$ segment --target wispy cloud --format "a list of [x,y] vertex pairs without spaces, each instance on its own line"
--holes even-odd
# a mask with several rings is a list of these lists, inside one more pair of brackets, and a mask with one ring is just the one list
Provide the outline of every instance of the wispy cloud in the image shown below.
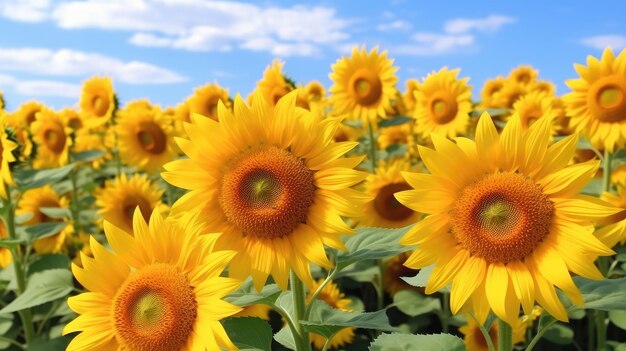
[[33,97],[40,97],[49,96],[79,99],[81,87],[77,84],[48,80],[26,80],[18,79],[10,75],[4,74],[0,74],[0,84],[7,87],[11,87],[17,94]]
[[398,31],[403,31],[410,30],[412,27],[411,23],[401,20],[396,20],[389,23],[384,23],[377,26],[378,30],[383,32]]
[[607,47],[610,47],[615,50],[626,48],[626,35],[599,35],[597,36],[587,37],[580,40],[583,45],[598,49],[603,49]]
[[[94,28],[106,30],[130,31],[129,42],[137,46],[162,47],[194,51],[224,51],[238,48],[257,51],[267,51],[280,56],[311,55],[320,51],[321,47],[333,45],[349,37],[345,30],[351,21],[339,18],[332,7],[299,5],[291,7],[280,7],[273,5],[257,5],[234,1],[174,0],[145,0],[123,1],[87,0],[62,2],[51,5],[47,15],[43,16],[31,15],[10,17],[15,20],[53,20],[60,28],[71,29]],[[37,12],[24,6],[23,11]]]
[[0,48],[0,70],[25,72],[33,74],[56,76],[72,76],[83,77],[93,75],[108,75],[117,81],[132,84],[162,84],[185,82],[187,78],[171,70],[140,61],[123,61],[113,57],[67,49],[53,50],[42,48]]
[[47,12],[50,6],[50,0],[3,0],[0,4],[0,15],[13,20],[27,22],[38,22],[46,19],[48,15]]
[[495,32],[505,25],[516,22],[515,18],[501,15],[491,15],[484,18],[473,19],[459,18],[446,21],[443,26],[443,31],[439,33],[433,32],[418,32],[412,35],[412,41],[406,44],[397,45],[389,49],[394,53],[399,54],[418,56],[428,56],[448,54],[471,48],[475,46],[476,42],[476,32]]

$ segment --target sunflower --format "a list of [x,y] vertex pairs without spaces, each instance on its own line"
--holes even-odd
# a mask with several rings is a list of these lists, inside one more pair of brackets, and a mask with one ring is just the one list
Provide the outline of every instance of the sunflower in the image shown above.
[[383,128],[379,129],[379,135],[377,141],[379,149],[384,150],[388,147],[392,145],[405,144],[409,145],[412,141],[412,137],[413,127],[412,123],[405,123],[405,124]]
[[401,173],[412,169],[410,163],[405,160],[397,159],[389,163],[382,162],[377,168],[375,174],[370,174],[364,184],[365,192],[371,196],[372,200],[367,202],[364,206],[362,212],[362,218],[358,218],[360,226],[391,228],[400,228],[414,223],[418,221],[420,214],[401,204],[393,195],[397,192],[411,189],[411,186],[406,182]]
[[217,120],[217,106],[219,101],[221,101],[228,107],[230,107],[230,102],[227,90],[216,84],[207,84],[194,90],[194,94],[188,99],[187,104],[189,109],[189,113],[198,113],[207,117]]
[[326,91],[323,84],[320,82],[315,80],[310,82],[305,86],[303,90],[308,98],[310,104],[315,104],[323,106],[326,100]]
[[460,69],[451,70],[443,68],[438,72],[433,72],[426,77],[415,93],[417,102],[415,111],[416,125],[416,133],[426,138],[432,133],[438,133],[452,138],[466,133],[469,123],[469,114],[472,110],[471,93],[471,87],[467,85],[469,78],[457,79]]
[[504,86],[500,90],[495,96],[496,100],[494,102],[497,107],[504,108],[512,108],[514,104],[517,100],[523,96],[528,93],[530,86],[528,85],[521,84],[516,81],[511,79],[507,79]]
[[353,127],[344,123],[340,123],[337,127],[334,133],[333,138],[334,142],[357,141],[362,134],[362,130],[358,128]]
[[[3,269],[9,266],[12,262],[12,256],[11,252],[8,248],[4,247],[0,247],[0,269]],[[4,221],[0,220],[0,239],[4,239],[8,237],[8,234],[7,229],[4,223]]]
[[408,111],[414,111],[417,103],[415,96],[415,91],[417,90],[419,83],[417,79],[410,79],[406,81],[406,90],[402,95],[403,101],[405,106]]
[[255,317],[259,318],[270,321],[270,315],[271,307],[267,305],[263,304],[254,304],[245,307],[239,312],[232,317]]
[[36,119],[36,114],[41,111],[47,109],[44,104],[36,101],[28,101],[20,106],[15,113],[15,117],[21,127],[29,129],[31,125]]
[[387,59],[387,50],[379,54],[377,48],[372,49],[368,55],[365,48],[353,47],[352,57],[343,57],[333,64],[330,77],[334,84],[330,89],[332,103],[337,114],[349,114],[356,118],[361,119],[364,127],[369,125],[376,130],[378,117],[387,118],[387,112],[391,110],[391,104],[396,95],[395,83],[399,80],[395,74],[398,68],[393,65],[393,59]]
[[98,134],[88,132],[83,129],[76,136],[74,141],[73,148],[73,152],[79,152],[97,150],[102,152],[102,155],[98,157],[89,163],[91,167],[98,169],[102,167],[107,160],[111,160],[113,158],[113,154],[111,152],[111,148],[107,147],[103,140],[103,136]]
[[107,77],[94,77],[84,82],[79,104],[80,110],[86,120],[91,126],[100,126],[106,124],[113,116],[117,103],[111,79]]
[[538,81],[531,84],[531,85],[529,92],[543,92],[547,94],[548,95],[555,95],[556,89],[555,85],[552,83],[548,81]]
[[535,83],[538,73],[532,66],[526,65],[522,65],[513,69],[509,74],[508,79],[513,81],[518,84],[525,86]]
[[218,105],[219,123],[197,114],[193,116],[193,124],[184,125],[189,139],[176,139],[189,158],[168,163],[162,177],[172,185],[191,190],[174,204],[172,210],[174,214],[189,211],[199,211],[211,230],[223,232],[217,243],[218,248],[229,248],[239,252],[230,266],[229,275],[239,279],[252,275],[257,290],[261,289],[270,273],[282,289],[287,289],[288,275],[290,268],[306,283],[312,283],[309,261],[327,268],[331,266],[324,250],[324,244],[339,249],[345,248],[338,235],[354,231],[343,223],[341,216],[353,217],[357,215],[367,196],[349,188],[365,179],[367,174],[353,169],[363,158],[340,158],[343,154],[356,146],[357,142],[334,143],[331,136],[341,121],[335,118],[321,119],[320,115],[295,107],[297,90],[282,98],[275,108],[271,107],[259,91],[254,95],[252,109],[248,108],[239,97],[235,100],[234,115],[222,104]]
[[0,122],[5,128],[9,128],[15,139],[17,143],[17,156],[21,162],[29,159],[33,153],[33,144],[28,131],[23,124],[16,113],[4,113],[0,115]]
[[622,186],[617,186],[617,193],[605,192],[601,194],[600,198],[605,201],[623,210],[623,211],[614,215],[604,219],[604,222],[610,224],[600,229],[596,232],[596,236],[604,243],[608,246],[611,247],[615,246],[618,242],[622,244],[626,241],[626,188]]
[[[27,225],[32,225],[49,222],[62,222],[65,220],[58,218],[49,218],[40,208],[68,208],[69,203],[67,199],[59,195],[48,185],[43,187],[26,191],[19,201],[16,211],[17,216],[33,214],[30,218],[22,224]],[[38,239],[33,243],[33,247],[36,252],[44,254],[47,253],[59,253],[63,247],[67,234],[73,232],[73,226],[67,225],[64,229],[57,233],[48,237]]]
[[8,185],[14,185],[14,183],[9,164],[16,161],[16,159],[13,153],[15,149],[19,146],[14,142],[10,140],[4,126],[4,123],[0,122],[0,197],[7,199],[8,195],[6,190]]
[[129,102],[124,105],[124,109],[128,111],[129,110],[147,110],[151,111],[157,108],[157,106],[153,105],[148,99],[142,98],[144,99],[136,99]]
[[[338,286],[331,281],[325,285],[321,292],[317,295],[316,299],[323,301],[333,308],[339,310],[349,312],[353,310],[350,308],[351,300],[345,297],[345,294],[339,290]],[[354,338],[355,334],[354,335],[355,328],[351,327],[346,327],[335,334],[330,343],[329,349],[335,349],[348,344],[351,343]],[[316,349],[320,350],[323,349],[327,339],[320,335],[314,333],[310,333],[311,341]],[[307,297],[307,303],[310,303],[314,293],[322,283],[323,279],[320,279],[313,284]]]
[[121,159],[128,165],[135,166],[150,173],[153,173],[159,170],[163,164],[173,159],[175,154],[175,147],[173,137],[173,129],[167,119],[157,106],[151,109],[139,108],[123,109],[119,111],[116,129],[118,140],[119,150]]
[[110,222],[119,228],[129,233],[133,233],[133,214],[137,206],[145,219],[148,220],[150,215],[160,204],[163,191],[148,179],[147,175],[142,175],[136,174],[128,178],[124,173],[118,178],[106,181],[104,187],[96,191],[96,206],[99,207],[98,213],[101,215],[103,220]]
[[412,251],[407,251],[394,256],[385,262],[383,278],[383,283],[386,291],[391,295],[393,295],[399,291],[404,290],[411,290],[423,293],[425,288],[412,286],[402,279],[402,277],[415,277],[420,270],[415,270],[405,266],[404,263],[412,253]]
[[599,162],[593,161],[567,166],[575,150],[578,135],[573,135],[549,146],[551,118],[542,118],[523,133],[519,116],[514,115],[499,136],[487,112],[480,117],[475,142],[461,137],[456,143],[434,134],[433,139],[436,150],[420,147],[421,158],[432,174],[404,173],[405,179],[415,189],[397,193],[396,198],[407,207],[429,215],[408,232],[402,240],[403,245],[420,245],[404,265],[418,270],[433,263],[435,267],[425,289],[429,295],[452,282],[450,302],[452,312],[473,310],[483,323],[490,310],[512,326],[516,322],[520,304],[528,315],[536,301],[557,319],[567,321],[567,313],[556,294],[554,286],[562,290],[572,303],[582,305],[584,301],[569,272],[591,279],[603,279],[602,273],[593,265],[595,258],[615,253],[593,236],[593,223],[621,211],[596,198],[577,194],[598,170]]
[[[554,102],[554,97],[542,92],[531,92],[521,97],[514,103],[513,107],[519,116],[521,123],[522,130],[526,131],[530,125],[534,123],[541,118],[552,118],[552,109]],[[553,132],[557,131],[553,128],[552,128]]]
[[571,123],[578,131],[582,131],[590,142],[599,149],[607,149],[611,151],[625,146],[626,140],[626,48],[616,59],[610,48],[606,48],[600,60],[588,55],[587,61],[588,67],[576,64],[575,68],[581,78],[566,81],[567,86],[573,91],[564,96],[568,114],[571,118]]
[[[489,350],[487,342],[475,320],[469,316],[467,319],[467,323],[459,328],[459,330],[464,336],[464,340],[467,351],[487,351]],[[516,323],[512,327],[512,345],[525,342],[525,334],[528,324],[520,319],[518,319]],[[498,324],[494,322],[491,325],[488,331],[489,336],[493,345],[497,347],[498,337]]]
[[[261,80],[257,84],[255,91],[259,91],[267,103],[271,106],[275,106],[280,99],[288,93],[295,89],[293,82],[285,78],[282,72],[282,70],[284,63],[278,60],[274,60],[271,65],[267,67]],[[257,95],[253,92],[249,98],[250,100]]]
[[500,76],[498,78],[486,80],[481,91],[481,96],[480,109],[494,108],[501,107],[498,103],[499,100],[498,95],[504,87],[506,83],[506,79]]
[[240,308],[223,301],[223,297],[238,287],[240,281],[218,276],[235,253],[231,251],[213,251],[217,234],[204,235],[203,226],[190,214],[177,219],[169,218],[164,219],[155,211],[147,224],[139,212],[134,213],[133,224],[136,229],[134,237],[108,222],[104,225],[107,241],[115,253],[109,251],[92,237],[90,243],[94,258],[81,254],[83,268],[73,264],[72,270],[77,280],[89,291],[68,299],[69,307],[80,315],[63,329],[63,334],[81,331],[68,346],[67,350],[123,350],[146,351],[205,350],[236,349],[228,337],[219,320],[239,312]]
[[37,150],[36,157],[33,163],[33,168],[53,168],[65,165],[69,162],[69,148],[72,142],[70,134],[72,130],[66,126],[62,117],[48,108],[37,113],[36,121],[32,123],[32,128],[33,139],[37,146]]
[[77,111],[73,109],[68,108],[64,108],[58,112],[59,115],[63,121],[64,125],[68,126],[71,130],[76,131],[80,130],[84,127],[83,116]]
[[626,163],[625,163],[613,168],[611,174],[611,183],[616,185],[619,187],[626,187]]

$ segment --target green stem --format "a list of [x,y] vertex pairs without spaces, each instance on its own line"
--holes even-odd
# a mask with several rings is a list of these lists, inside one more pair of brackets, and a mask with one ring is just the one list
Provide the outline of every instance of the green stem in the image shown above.
[[473,313],[470,313],[470,315],[474,320],[476,324],[479,328],[486,342],[489,351],[496,351],[496,350],[491,339],[491,337],[488,331],[480,321],[475,317]]
[[327,339],[321,351],[327,351],[331,344],[332,338],[332,337],[328,339]]
[[[333,268],[329,273],[323,282],[319,285],[317,289],[311,297],[310,301],[314,301],[321,292],[326,285],[333,280],[337,272],[337,270]],[[306,307],[303,320],[308,320],[313,304],[309,303]]]
[[80,232],[81,228],[80,223],[80,206],[79,202],[77,182],[76,175],[76,169],[72,169],[70,176],[72,187],[72,205],[70,206],[72,213],[72,217],[74,221],[74,226],[75,230],[74,231],[77,237]]
[[449,319],[451,314],[450,310],[449,305],[450,294],[447,292],[443,292],[442,295],[442,309],[440,317],[442,328],[443,333],[448,333],[449,329]]
[[[549,322],[542,326],[542,327],[537,333],[526,348],[525,351],[532,351],[532,350],[536,345],[539,341],[543,335],[551,326],[557,322],[557,320],[553,318]],[[590,348],[590,350],[592,349],[594,348]]]
[[498,318],[497,323],[498,321],[498,338],[497,342],[498,346],[497,351],[512,351],[512,345],[513,347],[512,338],[512,328],[509,324],[502,320]]
[[612,155],[609,151],[605,150],[603,161],[603,189],[605,192],[609,192],[611,188],[611,183],[612,161]]
[[[19,246],[10,250],[13,257],[13,265],[15,273],[18,291],[18,295],[21,295],[26,290],[26,281],[25,272],[22,263],[22,257]],[[15,226],[15,209],[11,200],[10,188],[6,187],[6,193],[9,199],[3,199],[4,205],[6,212],[5,222],[8,235],[10,239],[16,239]],[[24,330],[26,342],[27,344],[34,340],[35,335],[32,320],[31,310],[27,308],[18,312],[22,322]]]
[[370,146],[370,157],[372,165],[372,173],[376,174],[377,160],[376,154],[377,148],[377,143],[374,137],[373,127],[372,126],[372,122],[370,121],[368,125],[369,138]]
[[304,316],[306,309],[306,305],[304,287],[302,283],[293,270],[290,273],[290,282],[293,299],[294,313],[295,316],[294,327],[297,333],[293,335],[296,343],[297,349],[296,351],[310,351],[309,333],[305,332],[300,322],[304,320]]
[[[598,310],[594,310],[591,314],[588,313],[590,323],[595,324],[596,340],[596,350],[604,350],[606,347],[606,340],[607,326],[605,322],[607,317],[607,312]],[[603,192],[611,192],[612,155],[608,150],[605,150],[603,162],[604,162],[603,173]],[[607,276],[611,263],[611,259],[608,257],[598,257],[598,267],[603,275]]]
[[378,262],[379,272],[377,284],[378,284],[377,293],[377,310],[382,310],[385,306],[384,299],[385,295],[384,280],[385,264],[383,260],[384,259],[379,259]]
[[17,347],[22,350],[26,349],[25,348],[25,346],[12,339],[8,338],[4,336],[0,336],[0,340],[1,342],[5,342],[13,345]]

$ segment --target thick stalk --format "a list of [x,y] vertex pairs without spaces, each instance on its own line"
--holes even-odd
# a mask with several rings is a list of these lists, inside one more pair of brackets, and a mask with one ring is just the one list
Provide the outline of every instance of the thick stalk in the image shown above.
[[[589,320],[590,323],[595,323],[596,335],[596,350],[602,351],[606,349],[606,339],[607,327],[606,323],[607,313],[604,311],[596,310],[588,317],[594,317]],[[606,149],[604,154],[603,177],[603,192],[611,192],[611,187],[612,159],[612,154]],[[606,276],[611,262],[609,257],[598,257],[598,267],[602,274]]]
[[513,347],[512,338],[512,329],[509,324],[499,318],[497,321],[498,325],[498,338],[497,342],[498,346],[497,351],[512,351],[512,345]]
[[78,194],[78,189],[76,176],[77,170],[73,168],[70,174],[70,178],[72,186],[72,203],[70,207],[72,214],[72,218],[74,222],[74,232],[77,237],[81,231],[80,214],[80,206]]
[[306,309],[306,305],[304,287],[302,283],[293,270],[290,273],[290,282],[293,299],[294,313],[295,316],[294,327],[298,335],[294,335],[294,339],[296,343],[297,349],[296,351],[310,351],[310,345],[309,334],[305,332],[300,322],[304,319]]
[[374,133],[373,128],[371,121],[368,125],[369,138],[370,148],[370,160],[372,164],[372,173],[376,173],[377,159],[376,155],[377,149],[377,142],[374,137]]
[[450,299],[450,295],[448,292],[444,292],[443,294],[442,292],[442,309],[440,317],[442,326],[442,332],[444,333],[448,333],[449,329],[449,321],[451,313],[450,310],[449,303]]
[[[21,295],[26,290],[26,281],[25,272],[22,263],[22,256],[19,246],[10,250],[13,258],[13,263],[18,291],[18,295]],[[3,200],[6,211],[6,215],[5,222],[8,235],[10,239],[16,239],[15,226],[15,210],[12,203],[10,195],[10,191],[7,186],[6,191],[9,198]],[[27,345],[33,340],[35,336],[32,318],[31,310],[28,308],[17,312],[20,316],[24,330],[25,337]]]

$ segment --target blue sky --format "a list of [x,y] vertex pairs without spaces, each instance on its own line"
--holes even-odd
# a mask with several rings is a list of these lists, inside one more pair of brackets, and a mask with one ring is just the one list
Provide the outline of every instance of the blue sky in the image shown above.
[[378,46],[395,59],[402,89],[407,78],[419,78],[444,66],[461,68],[461,76],[469,76],[476,95],[486,79],[506,74],[519,64],[531,64],[540,71],[540,78],[555,82],[559,95],[567,92],[563,80],[576,77],[572,63],[584,63],[587,55],[599,55],[608,44],[618,51],[626,47],[626,2],[540,1],[511,2],[499,1],[328,1],[316,2],[267,1],[251,2],[192,0],[0,0],[0,87],[11,111],[32,98],[58,108],[77,105],[81,82],[93,75],[104,74],[113,77],[116,91],[122,103],[136,98],[147,98],[164,106],[175,105],[191,94],[195,87],[215,81],[228,88],[233,97],[237,91],[246,96],[261,77],[265,67],[275,58],[285,61],[285,73],[301,84],[317,78],[328,87],[331,83],[328,77],[332,64],[355,45]]

